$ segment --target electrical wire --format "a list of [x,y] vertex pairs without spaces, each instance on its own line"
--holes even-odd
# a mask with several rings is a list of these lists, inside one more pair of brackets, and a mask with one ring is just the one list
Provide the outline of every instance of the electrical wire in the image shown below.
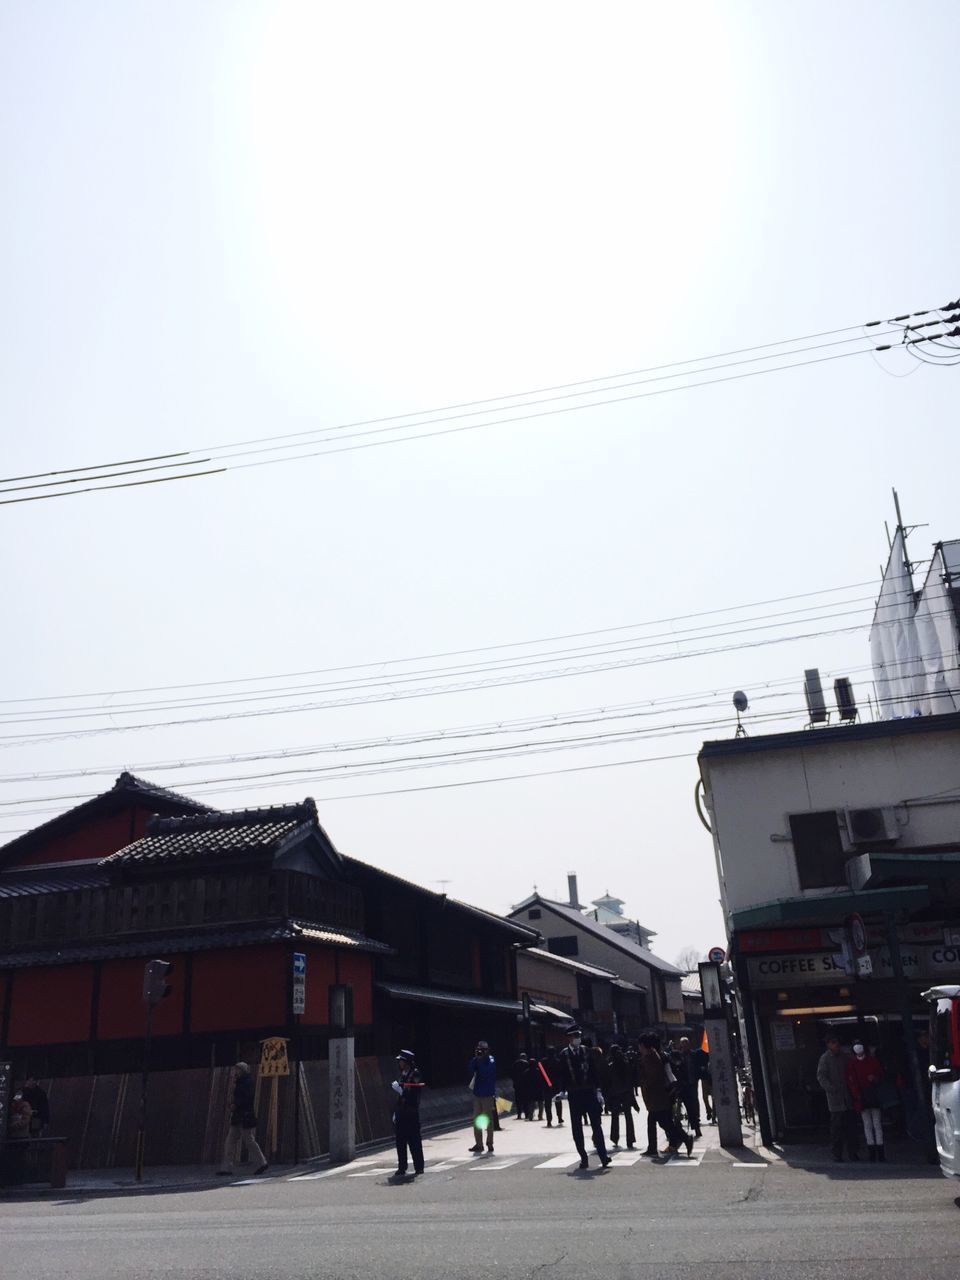
[[24,698],[0,698],[0,706],[33,702],[124,696],[134,694],[217,687],[223,685],[289,679],[398,665],[549,643],[687,621],[697,618],[714,616],[824,595],[829,595],[874,585],[875,579],[849,584],[683,614],[588,630],[430,653],[374,660],[362,663],[262,675],[194,682],[53,695],[34,695]]
[[[68,711],[55,708],[42,708],[25,716],[22,710],[0,711],[0,724],[29,724],[163,711],[200,709],[225,705],[232,706],[319,693],[353,691],[402,686],[418,680],[492,673],[539,666],[553,660],[608,656],[659,648],[663,639],[672,644],[686,644],[775,629],[796,624],[826,621],[862,615],[872,611],[863,607],[798,618],[779,615],[758,615],[756,619],[744,620],[758,625],[739,625],[709,632],[706,627],[694,628],[687,632],[661,632],[639,638],[628,638],[597,645],[582,646],[450,667],[437,667],[380,677],[373,676],[253,692],[208,695],[204,698],[155,700],[144,703],[114,703]],[[779,621],[761,622],[768,617],[782,617]]]
[[[363,436],[391,431],[403,431],[407,433],[401,437],[389,440],[364,441],[360,444],[343,445],[282,457],[260,458],[255,462],[237,463],[224,469],[237,470],[305,459],[390,444],[404,443],[415,440],[479,429],[483,427],[503,425],[588,408],[593,408],[680,390],[685,390],[772,372],[845,358],[859,354],[868,354],[877,348],[871,346],[858,351],[838,353],[810,360],[796,361],[765,369],[756,369],[719,378],[690,382],[676,387],[664,388],[622,396],[591,401],[587,404],[561,406],[537,412],[497,418],[487,422],[466,424],[456,427],[447,427],[434,431],[411,433],[410,428],[448,420],[441,418],[430,419],[424,424],[411,422],[365,430],[356,431],[341,438],[349,440]],[[38,501],[97,491],[110,488],[133,487],[143,484],[160,482],[174,477],[162,477],[149,481],[135,481],[117,485],[89,486],[79,489],[63,490],[61,481],[51,481],[51,487],[55,485],[60,489],[57,493],[34,494],[29,497],[0,499],[0,506],[27,501]],[[737,365],[806,352],[844,343],[860,340],[854,337],[839,340],[833,343],[823,343],[813,347],[799,347],[794,350],[713,366],[690,370],[682,374],[678,373],[662,375],[667,378],[696,376],[712,369],[728,369]],[[287,440],[294,436],[298,438],[314,438],[319,443],[329,443],[333,437],[331,433],[342,430],[347,431],[350,423],[327,428],[315,428],[309,431],[274,437],[263,437],[246,443],[256,444],[271,440]],[[223,451],[236,447],[232,445],[213,446],[208,452],[216,451],[222,460],[247,455],[243,453],[227,453]],[[275,444],[271,446],[246,451],[246,453],[263,453],[297,446]],[[408,414],[379,419],[366,420],[370,422],[395,422],[399,417],[408,418],[414,416]],[[766,344],[753,348],[743,348],[742,351],[761,350],[771,346],[785,346],[790,344],[786,342]],[[490,415],[501,412],[507,405],[495,410],[475,409],[470,413]],[[626,375],[612,375],[602,379],[584,380],[584,383],[610,382],[612,378]],[[674,361],[675,368],[681,365],[703,364],[703,359],[696,361]],[[623,386],[642,385],[651,381],[661,381],[659,377],[646,379],[644,383],[624,383]],[[467,404],[495,403],[494,397],[486,401],[463,402]],[[596,393],[585,391],[569,393],[578,396]],[[647,372],[652,372],[658,368],[669,368],[669,365],[651,367]],[[196,475],[216,474],[216,471],[190,473]],[[846,332],[856,326],[850,326],[845,329],[828,332]],[[527,400],[528,404],[544,403],[547,401]],[[68,473],[62,470],[48,475],[62,475]],[[926,342],[927,338],[919,338],[913,342]],[[458,419],[468,415],[460,413],[455,415]],[[553,400],[564,397],[555,396],[548,399]],[[44,473],[32,473],[37,478]],[[927,311],[914,314],[932,314]],[[885,336],[888,331],[884,332],[878,336]],[[514,407],[526,407],[522,404]],[[569,386],[578,384],[563,384]]]

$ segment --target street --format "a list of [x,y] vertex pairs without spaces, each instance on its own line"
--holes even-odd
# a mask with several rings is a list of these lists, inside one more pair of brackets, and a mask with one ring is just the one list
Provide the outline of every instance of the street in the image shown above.
[[67,1192],[19,1193],[0,1203],[3,1280],[106,1280],[151,1277],[198,1280],[405,1277],[483,1276],[584,1278],[613,1276],[753,1280],[808,1278],[955,1280],[960,1256],[960,1212],[954,1202],[957,1189],[931,1167],[909,1163],[835,1165],[820,1152],[804,1147],[802,1157],[751,1150],[728,1154],[716,1146],[716,1131],[706,1129],[691,1158],[656,1163],[621,1149],[608,1170],[578,1171],[568,1131],[505,1119],[495,1156],[470,1157],[467,1128],[425,1142],[426,1175],[394,1183],[392,1151],[368,1155],[348,1166],[296,1175],[290,1170],[270,1171],[268,1178],[132,1194],[87,1186],[81,1173]]

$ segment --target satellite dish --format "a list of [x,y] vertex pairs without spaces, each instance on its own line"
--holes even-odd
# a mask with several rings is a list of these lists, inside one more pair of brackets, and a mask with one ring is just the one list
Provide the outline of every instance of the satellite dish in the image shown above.
[[733,702],[737,715],[737,722],[736,737],[741,737],[746,736],[746,732],[741,722],[741,714],[747,710],[749,705],[747,696],[743,691],[737,690],[733,695]]

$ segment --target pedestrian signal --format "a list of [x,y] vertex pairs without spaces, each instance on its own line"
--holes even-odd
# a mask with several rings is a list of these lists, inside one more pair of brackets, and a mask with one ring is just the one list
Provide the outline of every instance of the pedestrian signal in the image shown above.
[[156,959],[148,962],[145,967],[143,987],[143,999],[146,1004],[154,1006],[172,993],[172,986],[166,981],[174,967],[172,962]]

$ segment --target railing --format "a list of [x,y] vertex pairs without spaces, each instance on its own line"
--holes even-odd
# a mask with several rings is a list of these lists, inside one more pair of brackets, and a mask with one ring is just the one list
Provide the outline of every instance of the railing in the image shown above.
[[290,918],[348,929],[363,930],[362,895],[352,886],[295,872],[273,872],[265,874],[237,874],[209,875],[32,895],[0,901],[0,952],[45,943],[76,943],[132,934],[173,931],[216,924],[225,925]]

